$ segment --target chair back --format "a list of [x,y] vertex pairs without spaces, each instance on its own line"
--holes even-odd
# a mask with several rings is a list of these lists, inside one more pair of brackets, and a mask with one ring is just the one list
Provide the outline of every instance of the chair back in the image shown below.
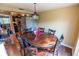
[[12,29],[11,31],[8,27],[7,31],[7,35],[10,36],[10,34],[13,34]]
[[39,31],[43,33],[44,33],[45,28],[39,28]]
[[27,30],[26,28],[26,32],[30,34],[33,34],[32,28],[28,28]]
[[56,30],[49,29],[48,32],[48,34],[50,34],[54,35],[56,31]]
[[31,46],[27,39],[24,35],[22,35],[23,43],[25,47],[29,46],[27,47]]
[[29,42],[28,44],[27,38],[22,34],[21,35],[19,32],[17,37],[19,42],[23,49],[24,48],[28,46],[31,46]]
[[17,34],[16,35],[16,36],[21,47],[21,48],[25,48],[24,47],[23,41],[21,35]]

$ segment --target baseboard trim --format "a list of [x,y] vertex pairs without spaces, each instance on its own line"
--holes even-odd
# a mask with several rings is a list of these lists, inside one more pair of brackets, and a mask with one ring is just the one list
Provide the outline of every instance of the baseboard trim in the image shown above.
[[72,49],[73,49],[73,47],[63,43],[60,44],[67,47],[68,47]]

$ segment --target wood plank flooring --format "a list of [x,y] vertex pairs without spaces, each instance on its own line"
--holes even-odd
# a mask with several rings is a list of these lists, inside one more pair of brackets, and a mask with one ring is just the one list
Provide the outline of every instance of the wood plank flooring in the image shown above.
[[[20,46],[18,42],[16,37],[15,36],[14,34],[11,38],[12,41],[13,39],[14,43],[15,44],[11,44],[9,41],[9,44],[6,44],[4,45],[6,49],[8,56],[21,56],[20,50]],[[61,46],[59,49],[58,56],[72,56],[72,49],[62,45]]]
[[[5,45],[5,46],[8,56],[21,56],[20,51],[19,52],[15,45]],[[59,50],[58,56],[72,56],[72,49],[69,48],[64,46],[61,46],[61,48]]]

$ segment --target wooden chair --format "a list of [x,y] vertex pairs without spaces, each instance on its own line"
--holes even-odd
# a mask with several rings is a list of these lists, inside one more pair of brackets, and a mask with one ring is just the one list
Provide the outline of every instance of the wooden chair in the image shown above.
[[48,34],[54,35],[56,31],[56,30],[49,29],[48,32]]

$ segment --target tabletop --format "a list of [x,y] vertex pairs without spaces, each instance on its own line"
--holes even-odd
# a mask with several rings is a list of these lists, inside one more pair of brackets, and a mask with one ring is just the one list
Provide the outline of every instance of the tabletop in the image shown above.
[[28,39],[28,42],[34,46],[39,47],[47,47],[45,48],[53,46],[56,44],[57,39],[55,35],[50,35],[46,33],[43,33],[45,34],[41,34],[39,37],[35,37],[35,39]]

